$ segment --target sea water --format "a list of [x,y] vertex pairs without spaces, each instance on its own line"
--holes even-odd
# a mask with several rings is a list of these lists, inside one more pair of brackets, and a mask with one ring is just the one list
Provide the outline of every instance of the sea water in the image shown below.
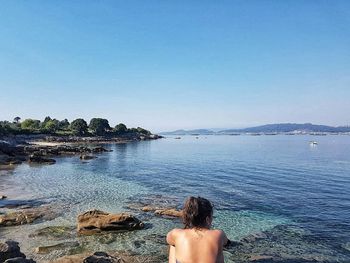
[[[57,163],[53,165],[31,166],[24,164],[11,171],[2,174],[0,178],[0,190],[11,199],[54,204],[61,211],[60,216],[52,220],[30,225],[2,228],[0,232],[0,240],[13,239],[19,242],[23,251],[40,262],[44,262],[68,254],[67,250],[56,250],[48,254],[40,255],[34,252],[34,247],[56,244],[58,240],[31,236],[32,233],[47,226],[67,226],[76,227],[76,218],[78,214],[91,209],[97,209],[109,212],[130,211],[145,221],[147,227],[143,230],[102,236],[89,236],[83,237],[75,235],[68,237],[63,241],[76,241],[81,244],[76,253],[87,250],[96,251],[110,251],[125,250],[141,254],[166,253],[165,234],[174,227],[181,227],[181,221],[154,216],[130,209],[129,204],[150,198],[168,199],[179,208],[187,196],[202,196],[211,200],[215,207],[213,226],[224,230],[230,239],[239,241],[250,235],[263,232],[267,233],[267,237],[249,247],[249,254],[277,254],[284,258],[302,258],[322,260],[330,262],[350,262],[350,136],[343,135],[313,136],[253,136],[243,135],[234,136],[183,136],[180,140],[170,137],[158,140],[106,145],[112,152],[99,154],[98,158],[83,163],[77,156],[57,158]],[[236,253],[234,249],[225,252],[226,262],[244,262],[246,251]],[[318,145],[310,146],[310,140],[317,141]]]

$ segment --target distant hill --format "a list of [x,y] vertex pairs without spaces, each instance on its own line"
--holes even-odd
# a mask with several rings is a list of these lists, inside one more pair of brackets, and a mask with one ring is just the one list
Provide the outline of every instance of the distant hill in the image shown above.
[[179,130],[168,132],[162,132],[159,134],[164,135],[208,135],[215,134],[215,132],[211,130],[205,129],[195,129],[193,130]]
[[345,126],[337,127],[322,125],[316,125],[309,123],[302,124],[290,123],[283,123],[279,124],[269,124],[260,126],[252,127],[241,129],[233,129],[223,130],[218,133],[222,133],[242,132],[251,133],[257,133],[261,132],[265,133],[276,132],[282,132],[282,133],[299,131],[304,132],[350,132],[350,126]]
[[324,125],[317,125],[309,123],[302,124],[290,123],[282,123],[278,124],[270,124],[258,126],[239,129],[228,129],[215,132],[211,130],[207,129],[185,130],[178,130],[170,132],[163,132],[159,134],[166,135],[188,135],[195,134],[202,135],[221,134],[244,133],[278,133],[301,132],[307,132],[305,133],[312,132],[350,132],[350,126],[340,126],[336,127]]

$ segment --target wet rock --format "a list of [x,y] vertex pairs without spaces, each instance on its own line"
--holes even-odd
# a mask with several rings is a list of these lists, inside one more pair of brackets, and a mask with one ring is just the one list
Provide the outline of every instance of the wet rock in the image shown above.
[[21,257],[19,258],[23,258],[27,257],[20,251],[19,243],[14,241],[7,241],[3,243],[0,243],[0,262],[3,262],[8,259],[12,258],[16,258]]
[[29,161],[31,163],[48,164],[53,164],[57,162],[53,159],[49,158],[45,158],[41,156],[39,156],[32,154],[31,156],[30,154]]
[[16,258],[12,258],[5,261],[4,263],[37,263],[33,260],[31,259],[21,258],[23,257],[18,257]]
[[157,215],[165,216],[176,217],[182,217],[183,213],[182,210],[170,209],[159,209],[154,212]]
[[0,195],[0,200],[6,199],[7,197],[8,196],[2,195]]
[[33,238],[37,237],[41,237],[57,239],[66,239],[71,238],[74,234],[75,227],[61,226],[49,226],[44,228],[36,230],[35,232],[29,235],[29,237]]
[[0,215],[0,226],[14,226],[26,224],[30,224],[39,219],[47,220],[51,220],[55,218],[56,216],[54,212],[48,207],[42,207],[27,209],[26,209],[19,211],[12,212],[2,215]]
[[40,254],[47,254],[53,251],[76,247],[80,245],[78,242],[61,242],[63,243],[53,244],[55,245],[42,246],[35,248],[35,253]]
[[53,263],[117,263],[156,263],[163,262],[167,261],[167,255],[139,255],[126,252],[109,253],[103,252],[96,252],[93,254],[86,253],[68,256],[65,256],[50,262]]
[[251,255],[249,259],[251,261],[249,262],[254,262],[259,263],[257,262],[271,261],[273,260],[273,256],[265,255]]
[[96,147],[92,149],[92,152],[95,153],[110,152],[113,150],[108,150],[104,148],[99,146],[100,147]]
[[96,263],[100,262],[111,263],[121,263],[125,261],[120,257],[113,256],[106,254],[108,253],[102,252],[95,252],[94,254],[84,259],[83,263]]
[[96,156],[90,155],[80,155],[80,159],[83,160],[89,160],[97,158]]
[[95,232],[107,231],[128,230],[132,230],[141,229],[145,226],[141,221],[132,215],[125,213],[115,214],[111,214],[101,211],[97,210],[93,210],[84,213],[78,216],[78,232],[83,234],[87,234]]

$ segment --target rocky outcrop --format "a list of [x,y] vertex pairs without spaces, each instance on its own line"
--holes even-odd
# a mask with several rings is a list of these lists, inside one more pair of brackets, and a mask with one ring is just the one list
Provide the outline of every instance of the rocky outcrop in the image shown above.
[[7,197],[8,196],[2,195],[0,195],[0,200],[6,199]]
[[31,163],[48,164],[53,164],[57,162],[53,159],[49,158],[44,158],[44,157],[32,154],[31,156],[30,154],[29,161]]
[[160,256],[162,255],[138,255],[132,254],[125,252],[110,253],[102,252],[96,252],[92,254],[90,253],[76,254],[78,255],[65,256],[50,262],[53,263],[142,263],[155,263],[164,262],[168,260],[166,255]]
[[45,206],[41,206],[41,207],[26,209],[19,211],[12,212],[5,214],[0,215],[0,226],[14,226],[26,224],[30,224],[34,222],[39,219],[47,220],[51,220],[55,218],[55,214],[49,207]]
[[19,164],[25,161],[29,161],[30,163],[45,164],[53,164],[57,161],[48,157],[63,156],[67,156],[76,155],[87,156],[85,157],[81,158],[85,160],[95,158],[90,154],[95,153],[111,152],[112,151],[100,146],[94,147],[90,147],[78,145],[58,145],[54,146],[42,145],[35,145],[25,144],[17,145],[11,144],[0,140],[0,166],[3,165],[5,166]]
[[26,256],[20,250],[19,243],[14,241],[7,241],[3,243],[0,243],[0,262],[11,263],[34,263],[36,262],[30,259],[26,259]]
[[78,233],[83,234],[87,234],[96,232],[107,231],[129,230],[133,230],[142,229],[145,225],[138,219],[130,214],[124,213],[116,214],[112,214],[97,210],[93,210],[84,213],[78,216]]

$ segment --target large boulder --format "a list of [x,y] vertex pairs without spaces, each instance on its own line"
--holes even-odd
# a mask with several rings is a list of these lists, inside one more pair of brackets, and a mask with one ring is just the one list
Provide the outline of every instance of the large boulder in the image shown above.
[[7,241],[3,243],[0,243],[0,262],[4,262],[8,259],[12,258],[16,258],[20,257],[21,258],[25,258],[26,256],[22,253],[21,253],[19,245],[18,244],[20,243],[13,241]]
[[127,230],[132,230],[141,229],[144,227],[144,223],[132,215],[127,213],[112,214],[108,213],[98,210],[92,210],[82,214],[78,216],[78,233],[86,233],[106,231]]

